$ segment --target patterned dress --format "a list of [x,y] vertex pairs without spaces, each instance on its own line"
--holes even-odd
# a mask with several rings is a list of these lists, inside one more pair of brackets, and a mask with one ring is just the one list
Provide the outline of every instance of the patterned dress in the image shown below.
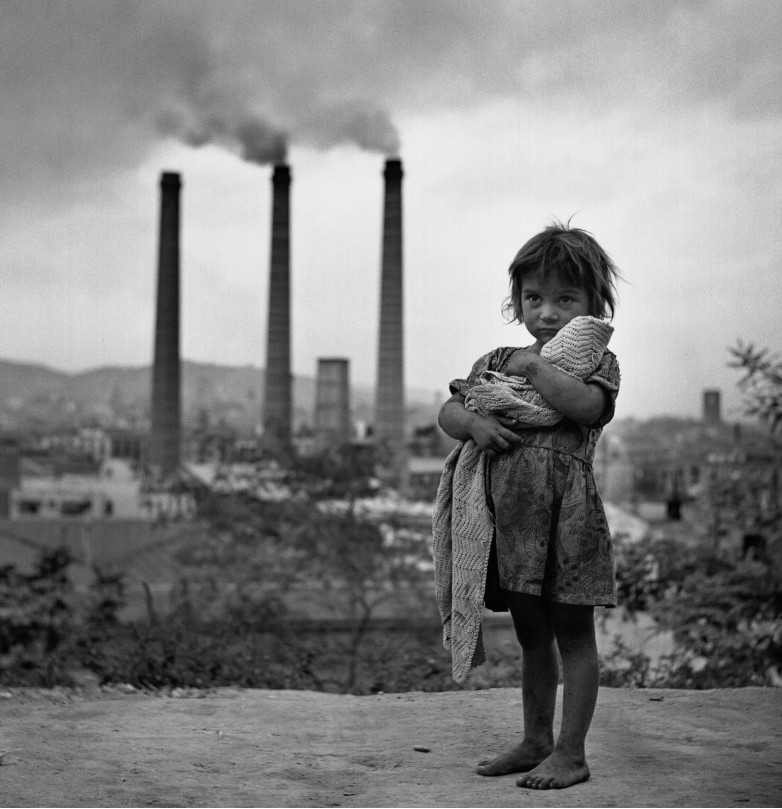
[[[612,419],[620,381],[620,373],[615,355],[606,349],[596,371],[584,381],[601,385],[608,393],[606,410],[595,424],[586,427],[565,418],[553,427],[538,427],[517,431],[522,440],[513,450],[492,459],[485,458],[486,497],[494,520],[495,531],[487,578],[486,607],[503,610],[501,589],[541,596],[565,604],[613,606],[617,603],[612,543],[602,502],[596,488],[592,465],[596,444],[604,426]],[[450,382],[451,392],[466,395],[485,371],[503,371],[514,348],[497,348],[477,360],[467,378]]]

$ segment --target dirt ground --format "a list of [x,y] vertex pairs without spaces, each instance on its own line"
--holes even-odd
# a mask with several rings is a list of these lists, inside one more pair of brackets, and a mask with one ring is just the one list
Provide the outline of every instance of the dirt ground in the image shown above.
[[159,696],[130,691],[0,691],[0,807],[101,806],[457,807],[780,806],[782,799],[782,689],[693,691],[602,689],[587,746],[592,779],[565,791],[538,792],[515,787],[515,776],[484,778],[473,773],[477,760],[518,739],[522,698],[518,689],[438,693],[383,694],[363,697],[305,692],[226,689]]

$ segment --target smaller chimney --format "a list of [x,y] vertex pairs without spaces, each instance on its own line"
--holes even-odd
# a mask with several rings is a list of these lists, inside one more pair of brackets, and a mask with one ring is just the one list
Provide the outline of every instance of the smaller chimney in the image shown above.
[[11,516],[11,510],[12,492],[19,487],[21,480],[21,453],[19,443],[13,438],[1,438],[0,443],[0,518],[7,518]]
[[349,360],[342,358],[318,358],[315,416],[315,428],[318,444],[321,448],[343,444],[350,440],[349,368]]
[[703,390],[703,421],[708,424],[717,424],[721,423],[721,392],[715,389]]

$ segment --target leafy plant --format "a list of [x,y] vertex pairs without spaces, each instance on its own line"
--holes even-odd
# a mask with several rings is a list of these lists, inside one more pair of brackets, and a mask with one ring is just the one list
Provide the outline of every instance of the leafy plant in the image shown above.
[[64,648],[73,630],[74,610],[71,599],[72,588],[67,575],[67,569],[71,562],[71,556],[65,547],[42,553],[32,574],[21,574],[12,566],[0,567],[0,682],[7,684],[18,683],[29,685],[49,686],[59,682]]
[[[653,687],[707,688],[773,684],[779,677],[778,671],[782,661],[782,577],[779,559],[773,554],[764,561],[747,561],[718,553],[709,542],[686,546],[667,539],[658,540],[648,539],[627,549],[618,560],[617,575],[621,603],[629,612],[646,611],[653,617],[661,631],[671,630],[676,645],[674,651],[655,668],[641,656],[631,654],[620,642],[616,642],[614,651],[604,661],[604,683]],[[650,560],[654,561],[655,576],[649,577]]]
[[746,398],[746,412],[764,422],[769,426],[772,435],[782,434],[782,359],[770,353],[769,348],[757,348],[751,343],[737,342],[736,346],[728,348],[734,359],[728,365],[745,372],[738,384]]
[[782,649],[780,633],[782,629],[782,583],[777,565],[750,561],[738,561],[715,571],[698,571],[687,576],[669,595],[665,602],[655,605],[653,612],[661,626],[672,630],[680,651],[678,665],[670,672],[670,684],[674,687],[699,688],[730,687],[771,684],[776,669],[782,662]]

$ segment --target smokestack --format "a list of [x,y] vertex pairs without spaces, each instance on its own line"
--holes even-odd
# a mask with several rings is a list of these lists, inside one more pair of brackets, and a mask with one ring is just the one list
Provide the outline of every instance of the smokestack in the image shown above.
[[292,398],[290,312],[290,168],[284,164],[276,164],[274,170],[272,180],[273,187],[271,245],[267,332],[267,350],[265,376],[264,421],[264,439],[267,446],[274,451],[284,453],[290,448],[292,428]]
[[721,421],[721,391],[714,389],[708,389],[703,391],[703,421],[709,424],[719,424]]
[[181,182],[179,173],[163,172],[160,183],[161,191],[157,301],[152,389],[151,441],[149,449],[149,465],[164,475],[176,472],[180,463],[181,417],[180,339],[179,332],[180,306],[180,252],[179,247]]
[[385,181],[382,254],[380,315],[375,419],[375,434],[378,441],[389,453],[389,465],[397,485],[403,485],[406,465],[403,348],[403,312],[402,167],[400,159],[387,159],[385,166],[384,177]]
[[349,360],[341,358],[318,358],[318,367],[316,393],[315,430],[319,447],[337,446],[350,440],[349,372]]
[[1,437],[0,442],[0,518],[7,518],[11,516],[12,492],[19,487],[21,479],[21,451],[18,441],[12,438]]

